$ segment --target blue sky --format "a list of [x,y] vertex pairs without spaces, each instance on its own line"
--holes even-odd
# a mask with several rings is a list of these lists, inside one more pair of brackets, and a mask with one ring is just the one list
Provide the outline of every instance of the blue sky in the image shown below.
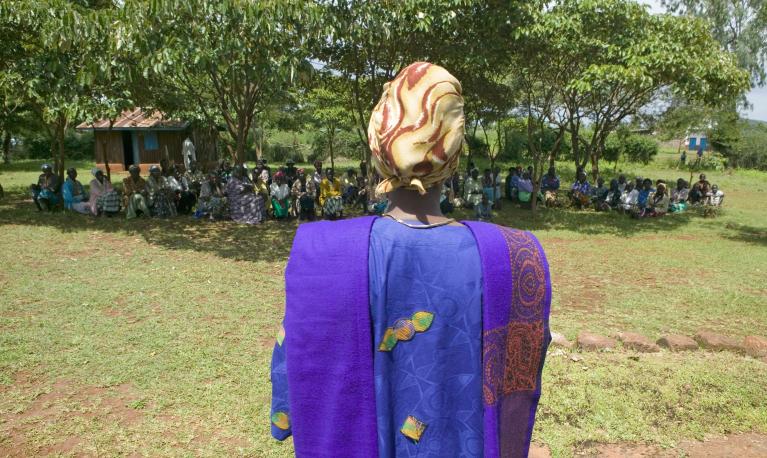
[[[750,110],[742,110],[741,115],[747,118],[756,120],[767,121],[767,87],[753,89],[748,93],[747,97],[752,107]],[[666,11],[661,5],[659,0],[639,0],[643,3],[649,6],[652,13],[662,13]]]

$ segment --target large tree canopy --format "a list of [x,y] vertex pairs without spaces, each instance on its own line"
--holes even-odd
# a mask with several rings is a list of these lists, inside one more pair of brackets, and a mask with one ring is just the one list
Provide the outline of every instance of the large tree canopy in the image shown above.
[[295,80],[296,71],[307,56],[305,42],[317,32],[313,29],[318,19],[319,10],[311,2],[256,2],[247,0],[127,0],[124,7],[122,20],[126,23],[130,34],[122,45],[132,50],[146,77],[155,80],[154,87],[165,93],[184,96],[173,105],[167,97],[157,101],[160,108],[170,111],[182,110],[183,105],[195,104],[207,119],[222,120],[234,144],[232,154],[236,163],[244,160],[246,140],[257,114],[275,101]]
[[767,81],[767,1],[763,0],[663,0],[662,3],[673,12],[678,12],[699,17],[707,21],[712,26],[707,28],[707,34],[711,34],[717,40],[729,51],[736,55],[740,66],[749,72],[755,85],[764,85]]

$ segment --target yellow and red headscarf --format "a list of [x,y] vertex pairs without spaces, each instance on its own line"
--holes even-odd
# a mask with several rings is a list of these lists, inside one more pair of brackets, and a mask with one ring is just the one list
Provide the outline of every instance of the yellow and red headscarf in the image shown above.
[[368,140],[372,152],[373,164],[384,179],[376,189],[376,193],[387,193],[399,187],[417,190],[423,195],[429,187],[441,183],[452,175],[457,168],[464,137],[464,119],[462,89],[459,81],[444,68],[425,62],[416,62],[403,69],[392,81],[385,84],[383,93],[371,116],[368,129]]

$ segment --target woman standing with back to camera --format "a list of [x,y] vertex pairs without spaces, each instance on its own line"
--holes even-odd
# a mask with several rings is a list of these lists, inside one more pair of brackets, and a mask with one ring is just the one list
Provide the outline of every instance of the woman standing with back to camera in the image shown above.
[[272,364],[272,435],[281,441],[292,434],[297,457],[527,457],[541,384],[541,372],[549,340],[548,318],[551,295],[549,272],[544,253],[535,237],[525,232],[480,222],[457,222],[442,215],[439,205],[441,185],[457,168],[464,135],[463,101],[460,83],[442,67],[419,61],[405,68],[386,86],[370,120],[368,136],[376,170],[384,178],[376,192],[387,194],[390,204],[384,216],[305,224],[298,229],[286,272],[286,315],[275,346]]

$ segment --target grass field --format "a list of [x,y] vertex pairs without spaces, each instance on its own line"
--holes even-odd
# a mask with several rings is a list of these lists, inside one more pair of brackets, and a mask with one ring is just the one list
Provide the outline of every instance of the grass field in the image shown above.
[[[270,440],[268,418],[270,394],[268,371],[273,338],[284,309],[283,273],[296,224],[272,222],[256,227],[179,218],[170,221],[93,218],[65,213],[38,214],[23,189],[36,179],[38,163],[23,162],[11,167],[0,166],[0,181],[7,192],[0,209],[0,455],[81,454],[107,456],[292,456],[291,444]],[[704,218],[693,212],[637,222],[620,215],[561,209],[542,210],[534,220],[529,212],[506,205],[497,218],[498,223],[533,231],[540,239],[550,260],[554,292],[551,327],[572,340],[581,329],[611,335],[622,330],[640,332],[655,340],[665,331],[690,335],[703,328],[738,337],[767,334],[767,172],[706,172],[726,193],[725,210],[718,218]],[[743,355],[709,352],[638,354],[624,350],[607,353],[582,353],[579,361],[550,354],[543,375],[543,392],[533,441],[550,446],[554,456],[569,456],[600,443],[646,443],[672,449],[680,440],[747,431],[767,433],[767,364]],[[665,157],[648,166],[618,164],[627,174],[674,180],[689,173],[664,168]],[[83,176],[91,164],[79,163]]]

